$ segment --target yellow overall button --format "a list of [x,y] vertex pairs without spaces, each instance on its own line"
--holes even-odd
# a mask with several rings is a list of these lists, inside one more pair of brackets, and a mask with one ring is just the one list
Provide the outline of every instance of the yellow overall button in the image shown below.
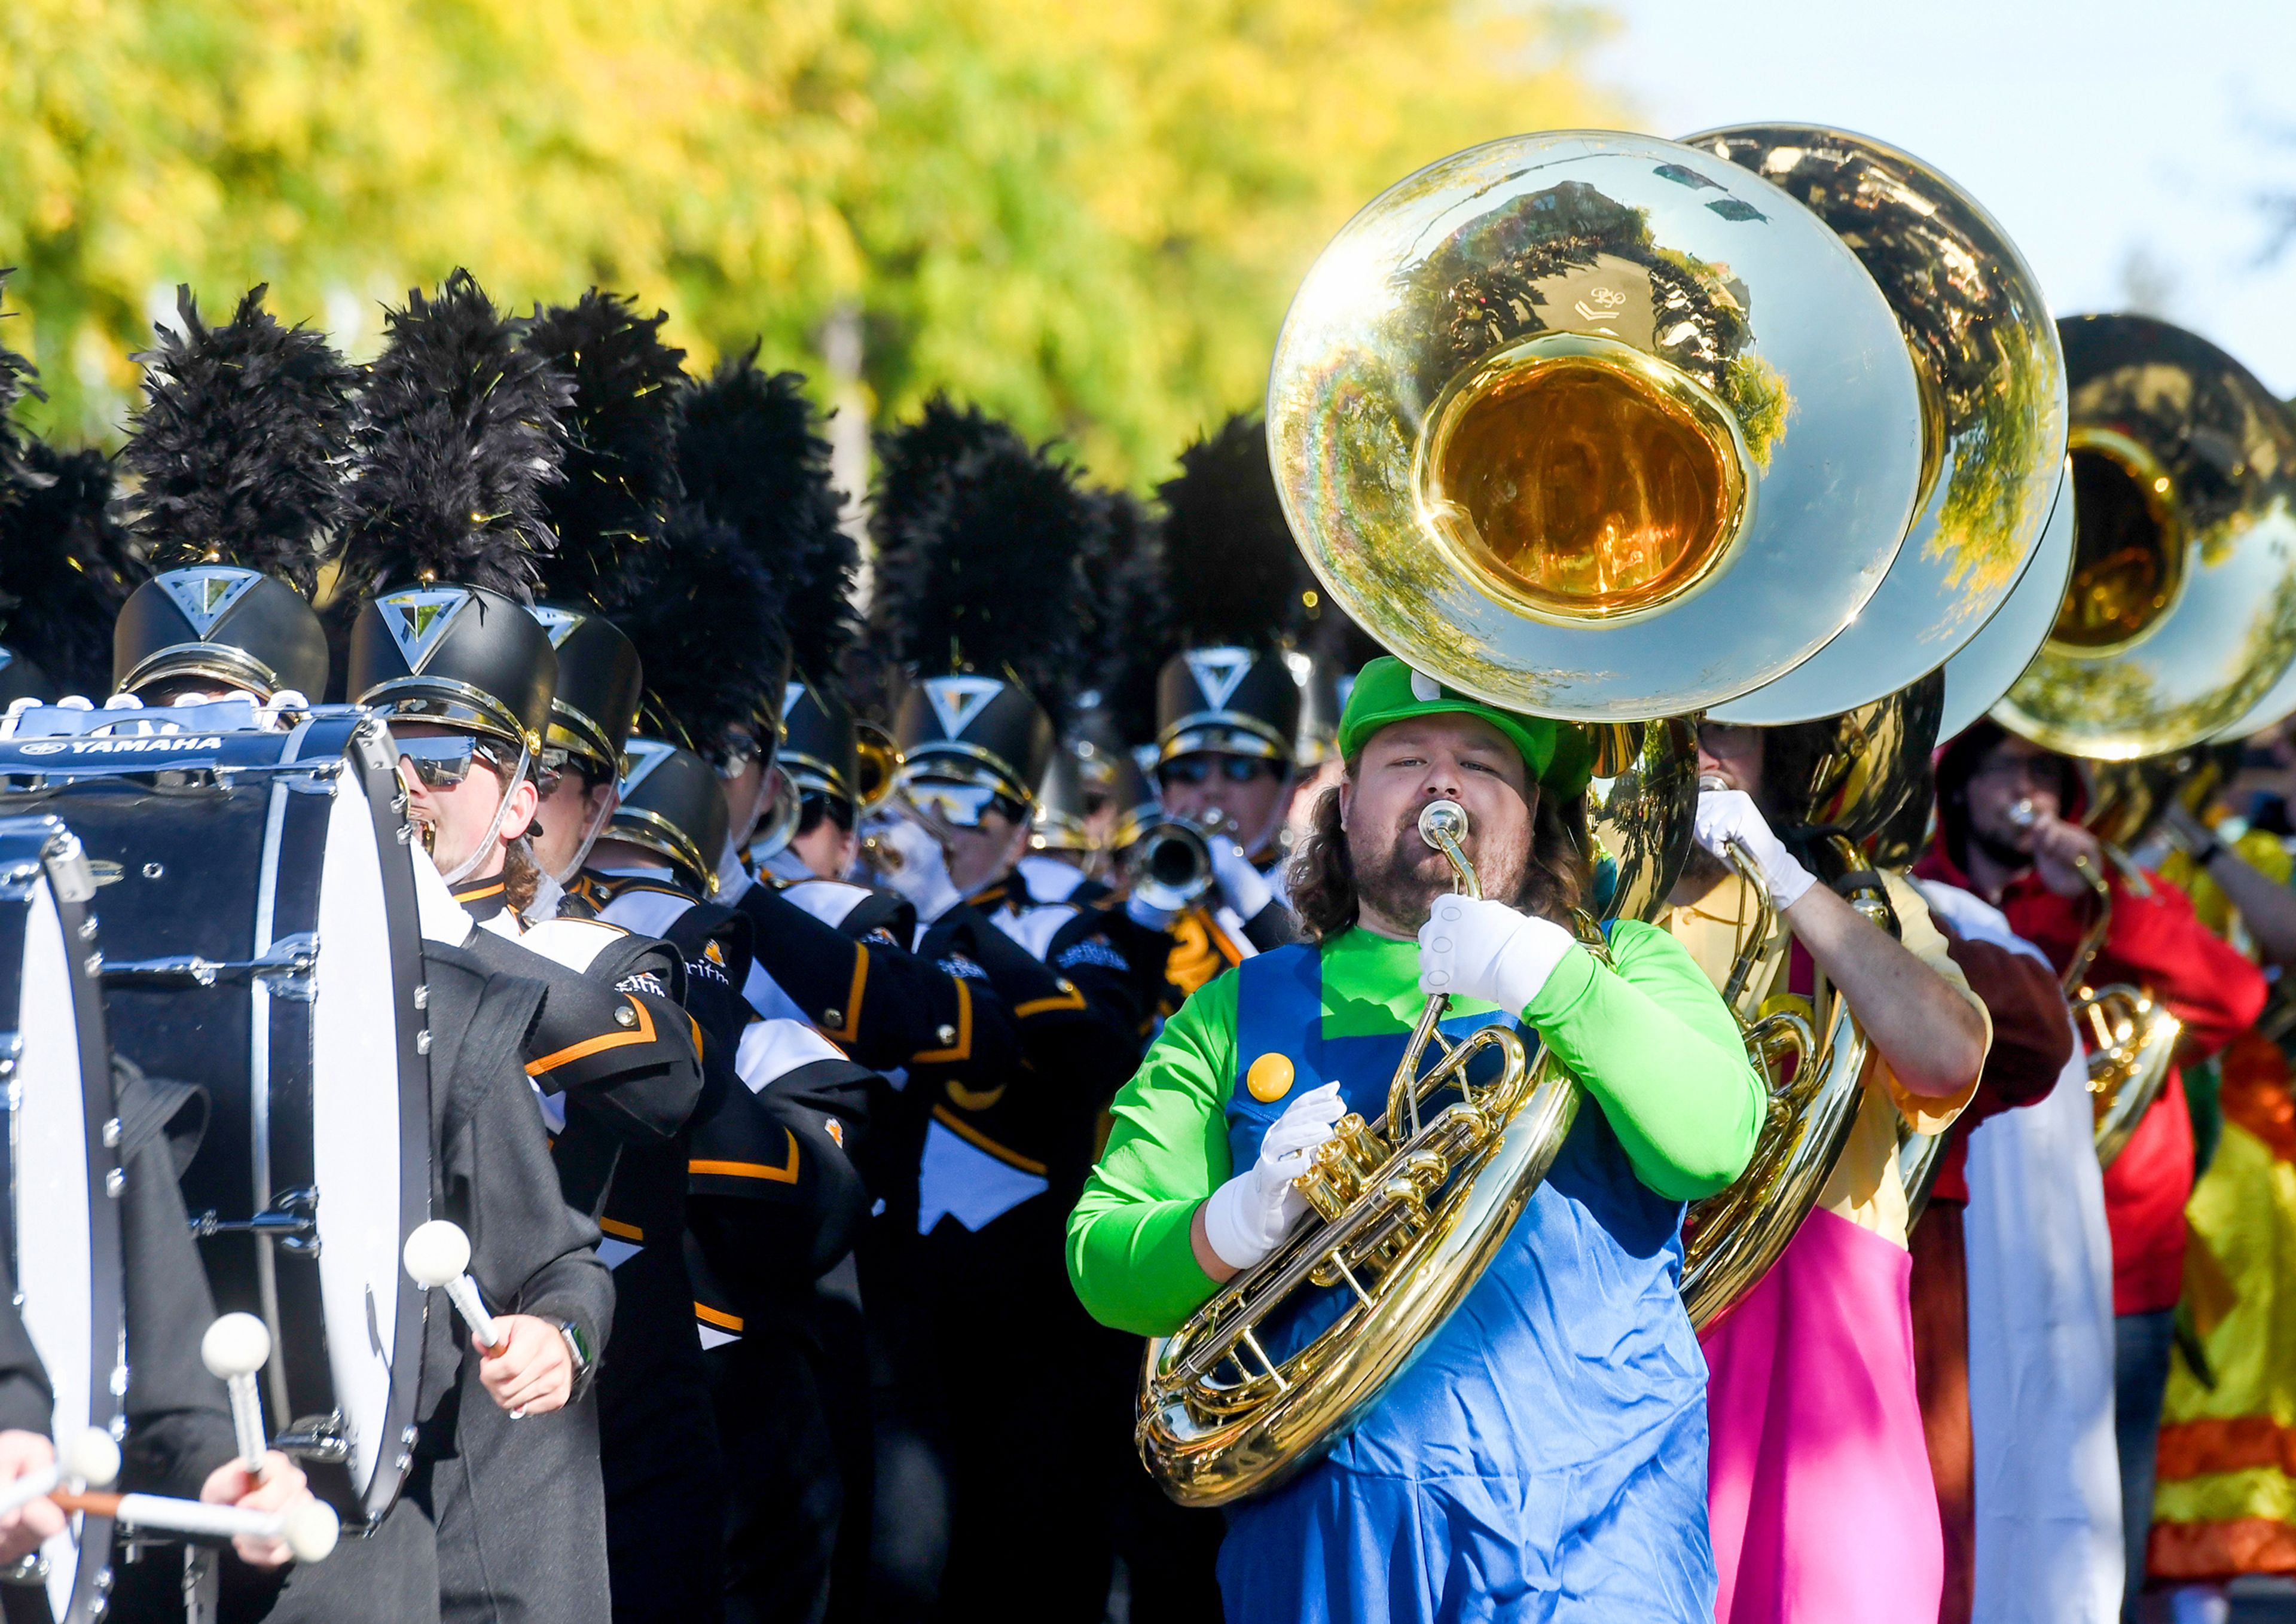
[[1272,1051],[1259,1056],[1249,1067],[1246,1076],[1247,1091],[1257,1100],[1268,1103],[1281,1099],[1290,1091],[1294,1079],[1294,1066],[1289,1056]]

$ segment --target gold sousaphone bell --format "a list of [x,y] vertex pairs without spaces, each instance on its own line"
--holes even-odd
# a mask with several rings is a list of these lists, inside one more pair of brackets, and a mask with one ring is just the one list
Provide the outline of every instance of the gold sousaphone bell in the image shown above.
[[[1598,772],[1591,801],[1610,917],[1649,917],[1663,906],[1686,849],[1696,792],[1693,713],[1775,683],[1842,633],[1874,599],[1913,531],[1932,577],[1974,559],[1987,602],[1948,606],[1965,624],[1988,618],[2020,578],[2053,497],[2063,442],[2054,334],[2019,268],[1965,299],[1984,265],[1919,269],[1938,239],[1910,230],[1892,244],[1904,275],[1881,283],[1829,224],[1743,163],[1765,144],[1704,150],[1642,136],[1568,131],[1500,141],[1452,156],[1405,180],[1357,215],[1308,273],[1279,338],[1267,403],[1270,458],[1293,531],[1316,574],[1349,614],[1414,668],[1495,704],[1581,724]],[[1572,1119],[1548,1082],[1576,1087],[1542,1057],[1511,1109],[1431,1159],[1393,1122],[1368,1123],[1345,1200],[1327,1187],[1316,1220],[1148,1351],[1138,1435],[1148,1467],[1173,1498],[1209,1505],[1273,1489],[1351,1426],[1472,1285],[1541,1179]],[[2017,432],[1994,436],[1993,501],[1951,504],[1957,525],[1923,520],[1979,454],[1956,412],[1992,410],[1972,372],[1937,387],[1886,285],[1922,289],[1939,332],[1987,333],[1978,365],[2033,373],[1994,381],[2025,413]],[[1273,1298],[1324,1279],[1344,1283],[1332,1320],[1301,1348],[1270,1360],[1238,1328],[1274,1311]],[[1882,689],[1831,699],[1810,715],[1843,711],[1936,668],[1966,636],[1907,625],[1924,660]],[[1804,1032],[1800,1075],[1851,1089],[1863,1056]],[[1821,1145],[1793,1152],[1789,1202],[1815,1197]],[[1414,1046],[1389,1096],[1414,1113],[1426,1092]],[[1374,1245],[1357,1247],[1359,1202],[1381,1203]]]

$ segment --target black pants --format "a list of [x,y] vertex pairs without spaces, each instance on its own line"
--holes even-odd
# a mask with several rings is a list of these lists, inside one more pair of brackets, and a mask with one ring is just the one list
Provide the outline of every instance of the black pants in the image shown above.
[[825,1616],[844,1496],[836,1445],[807,1330],[799,1316],[779,1318],[750,1314],[741,1338],[708,1352],[718,1423],[728,1467],[724,1540],[726,1624],[816,1624]]
[[1106,1334],[1086,1316],[1068,1283],[1062,1251],[1066,1206],[1049,1194],[1034,1198],[974,1233],[945,1218],[919,1249],[933,1323],[932,1343],[943,1385],[942,1463],[948,1484],[949,1542],[939,1615],[946,1624],[1027,1619],[1046,1624],[1101,1624],[1111,1586],[1115,1479],[1108,1465],[1111,1440],[1129,1432],[1132,1398],[1129,1369],[1111,1359]]
[[722,1527],[726,1505],[725,1466],[713,1411],[712,1390],[693,1323],[692,1287],[675,1245],[647,1246],[616,1269],[616,1316],[595,1387],[613,1624],[714,1624],[720,1616],[724,1587]]

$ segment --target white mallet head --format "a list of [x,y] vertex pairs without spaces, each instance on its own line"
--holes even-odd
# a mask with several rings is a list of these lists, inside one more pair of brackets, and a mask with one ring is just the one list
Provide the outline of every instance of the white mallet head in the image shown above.
[[403,1262],[410,1277],[425,1289],[441,1287],[467,1271],[471,1255],[470,1240],[456,1224],[444,1219],[433,1219],[420,1226],[408,1235],[403,1249]]
[[210,1374],[223,1380],[259,1372],[271,1354],[271,1337],[263,1321],[253,1314],[235,1312],[216,1318],[202,1337],[201,1359]]
[[340,1533],[340,1519],[333,1507],[314,1497],[307,1497],[290,1505],[281,1514],[281,1535],[298,1563],[315,1563],[326,1558],[336,1546]]
[[94,1427],[84,1429],[67,1441],[58,1462],[65,1477],[100,1489],[110,1485],[118,1476],[122,1459],[117,1444],[106,1431]]

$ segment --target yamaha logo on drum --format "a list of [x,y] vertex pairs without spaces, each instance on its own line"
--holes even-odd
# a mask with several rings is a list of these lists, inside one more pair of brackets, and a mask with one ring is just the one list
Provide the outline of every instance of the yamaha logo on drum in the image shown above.
[[175,734],[125,738],[105,738],[27,742],[15,747],[18,754],[41,757],[66,754],[75,756],[153,752],[172,753],[216,750],[221,747],[220,735]]

